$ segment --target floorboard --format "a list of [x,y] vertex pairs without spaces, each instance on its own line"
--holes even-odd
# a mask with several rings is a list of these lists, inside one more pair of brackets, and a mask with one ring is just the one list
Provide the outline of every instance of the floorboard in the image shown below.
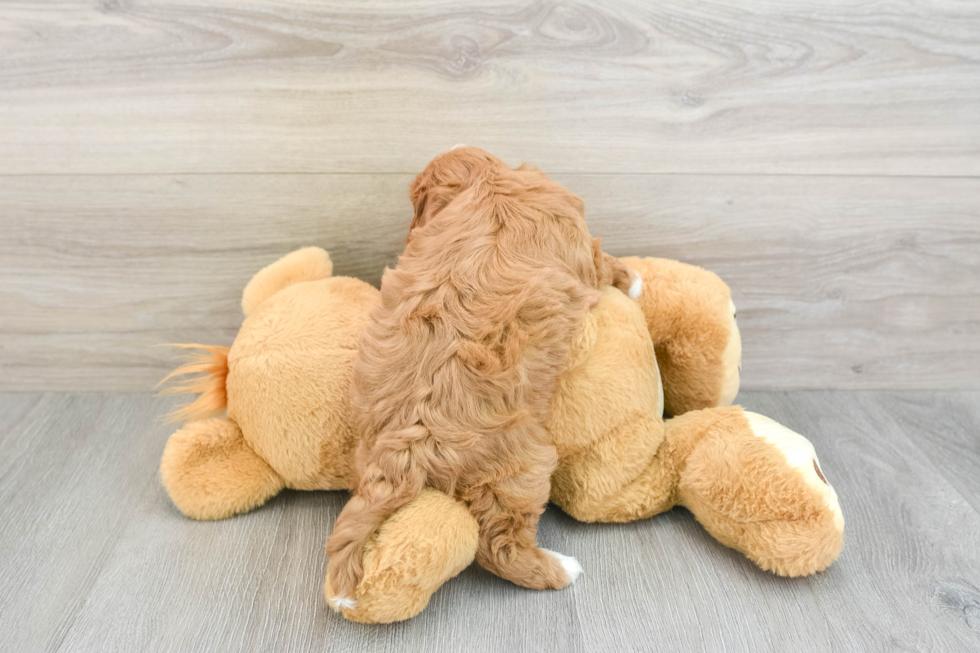
[[839,493],[847,524],[843,556],[826,572],[807,579],[784,580],[757,569],[743,557],[711,540],[686,510],[627,525],[581,525],[551,506],[541,524],[541,544],[579,557],[587,574],[569,591],[539,593],[519,589],[473,566],[445,586],[419,617],[403,624],[367,627],[349,623],[327,610],[320,590],[325,567],[322,545],[346,497],[344,493],[287,492],[255,512],[220,523],[187,521],[171,505],[159,483],[156,466],[170,428],[155,420],[171,402],[143,395],[0,395],[0,522],[0,629],[10,650],[202,650],[378,651],[515,650],[556,651],[726,650],[731,651],[980,650],[980,515],[969,496],[976,488],[980,393],[796,391],[743,393],[739,401],[807,435],[815,443],[824,471]]
[[976,393],[927,393],[905,393],[883,406],[879,414],[882,420],[892,420],[896,429],[906,434],[938,471],[962,496],[976,511],[980,514],[980,396]]

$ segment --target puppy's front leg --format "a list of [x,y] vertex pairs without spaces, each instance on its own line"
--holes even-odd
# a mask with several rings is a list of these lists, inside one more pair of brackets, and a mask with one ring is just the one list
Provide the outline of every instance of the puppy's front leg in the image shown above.
[[634,299],[638,299],[642,291],[642,277],[620,260],[601,250],[601,238],[593,238],[594,257],[599,275],[600,286],[612,285]]

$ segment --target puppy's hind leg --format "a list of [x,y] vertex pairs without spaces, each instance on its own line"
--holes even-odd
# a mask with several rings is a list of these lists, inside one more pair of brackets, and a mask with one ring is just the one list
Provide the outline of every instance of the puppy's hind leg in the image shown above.
[[553,447],[541,447],[539,460],[517,475],[476,486],[465,493],[472,513],[480,526],[480,536],[476,558],[477,562],[487,570],[518,585],[532,589],[561,589],[575,581],[583,570],[575,559],[538,547],[536,541],[538,520],[548,500],[550,489],[550,477],[555,467],[556,455]]

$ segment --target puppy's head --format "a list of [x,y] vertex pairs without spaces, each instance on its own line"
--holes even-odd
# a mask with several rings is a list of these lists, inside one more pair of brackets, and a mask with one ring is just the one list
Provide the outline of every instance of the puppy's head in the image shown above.
[[415,179],[410,189],[410,198],[414,207],[414,216],[409,233],[424,225],[444,208],[458,195],[492,171],[508,168],[501,160],[485,151],[475,147],[458,146],[435,157]]
[[[458,146],[435,157],[415,179],[409,192],[415,211],[408,237],[410,243],[415,232],[431,222],[458,197],[469,189],[482,186],[487,192],[478,194],[481,202],[493,198],[492,218],[508,225],[499,235],[502,244],[537,261],[560,261],[588,285],[598,288],[599,278],[603,276],[602,259],[598,244],[594,245],[585,223],[582,200],[529,163],[513,169],[486,151],[474,147]],[[468,205],[466,210],[453,213],[468,220],[480,213]]]

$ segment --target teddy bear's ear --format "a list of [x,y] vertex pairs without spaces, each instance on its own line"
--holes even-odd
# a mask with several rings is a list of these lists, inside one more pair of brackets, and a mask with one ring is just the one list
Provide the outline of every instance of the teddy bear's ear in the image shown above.
[[270,297],[294,283],[326,279],[332,275],[332,263],[327,252],[319,247],[307,247],[293,252],[260,270],[244,288],[242,300],[242,309],[247,318],[256,308]]

